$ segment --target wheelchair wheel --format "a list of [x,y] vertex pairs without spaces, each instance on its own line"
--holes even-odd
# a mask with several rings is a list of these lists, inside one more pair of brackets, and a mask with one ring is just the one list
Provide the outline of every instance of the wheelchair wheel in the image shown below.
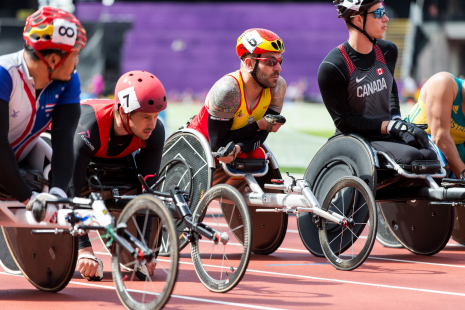
[[334,235],[334,228],[339,225],[320,217],[319,224],[319,236],[323,252],[331,264],[338,269],[347,271],[352,270],[358,267],[366,260],[372,249],[375,239],[377,227],[377,222],[375,200],[369,187],[362,181],[355,177],[343,177],[337,181],[330,189],[322,205],[322,210],[330,211],[354,220],[354,227],[342,227],[342,229],[337,229],[338,234]]
[[[142,195],[129,202],[120,215],[118,223],[132,224],[136,231],[131,233],[139,238],[157,254],[160,250],[162,239],[162,229],[166,231],[166,238],[162,241],[171,243],[169,258],[165,259],[154,258],[153,261],[156,265],[153,275],[149,275],[146,268],[150,268],[150,263],[142,262],[136,259],[122,247],[114,241],[114,252],[112,256],[112,274],[117,293],[122,303],[129,309],[147,310],[152,309],[161,309],[168,301],[176,280],[178,269],[178,257],[176,230],[170,213],[159,199],[150,195]],[[154,234],[147,233],[148,230],[156,231],[155,237],[148,238]],[[124,268],[120,265],[124,262]]]
[[0,230],[0,265],[6,272],[10,274],[17,275],[21,274],[21,271],[14,260],[14,259],[10,252],[5,239],[3,232],[3,230]]
[[384,219],[380,210],[379,211],[379,206],[377,203],[377,209],[378,227],[377,231],[376,240],[384,246],[386,247],[393,248],[401,248],[403,247],[395,237],[390,231]]
[[210,290],[214,292],[227,292],[236,286],[242,278],[245,272],[249,262],[252,240],[252,227],[248,209],[242,196],[234,187],[223,184],[212,187],[203,197],[194,213],[193,218],[199,217],[199,221],[207,225],[219,233],[226,238],[226,243],[215,243],[205,238],[201,238],[198,234],[194,234],[191,244],[191,250],[192,258],[197,275],[203,284]]
[[20,270],[29,281],[33,285],[42,291],[53,292],[57,292],[65,288],[71,279],[75,270],[78,253],[78,246],[77,237],[73,237],[68,234],[61,235],[49,234],[32,234],[30,228],[2,227],[6,242],[15,262]]
[[[263,207],[249,207],[249,211],[252,223],[252,228],[254,235],[252,246],[252,251],[254,254],[267,255],[274,253],[281,245],[285,237],[288,223],[288,215],[285,213],[278,213],[268,212],[264,213],[260,212],[256,212],[256,209],[260,209]],[[264,188],[264,184],[271,183],[271,179],[282,179],[279,169],[270,169],[266,176],[257,178],[256,180],[265,193],[282,193],[282,191],[272,190]]]
[[[210,148],[207,142],[202,140],[197,133],[193,131],[186,130],[184,131],[178,131],[168,138],[164,146],[160,172],[160,176],[165,175],[166,179],[157,189],[158,191],[167,192],[175,186],[179,186],[180,189],[190,191],[190,200],[188,204],[192,214],[193,213],[202,197],[211,186],[214,166]],[[179,251],[181,251],[189,242],[183,233],[185,226],[181,220],[175,220],[179,243]],[[162,248],[160,252],[160,256],[167,256],[171,249]],[[174,162],[168,166],[166,165],[176,159],[182,159],[187,165],[180,161]],[[190,170],[193,177],[189,180],[189,170]]]
[[[312,185],[311,189],[317,199],[320,203],[324,200],[330,189],[336,181],[343,177],[350,176],[355,176],[361,178],[369,187],[373,195],[376,195],[377,173],[374,164],[371,146],[360,137],[340,135],[329,140],[318,152],[314,157],[306,171],[304,177]],[[313,219],[314,214],[303,212],[297,215],[297,222],[301,239],[306,248],[314,255],[320,257],[324,256],[320,243],[319,234],[319,230]],[[334,227],[333,233],[336,237],[341,231],[341,227]]]
[[391,232],[402,245],[414,254],[423,255],[434,255],[443,249],[446,245],[451,236],[454,225],[454,207],[441,205],[430,205],[428,201],[422,200],[414,201],[386,203],[379,204],[383,216]]
[[455,209],[455,216],[453,229],[452,234],[452,239],[457,242],[463,245],[465,245],[465,226],[463,220],[464,222],[465,216],[465,207],[461,206],[456,206]]

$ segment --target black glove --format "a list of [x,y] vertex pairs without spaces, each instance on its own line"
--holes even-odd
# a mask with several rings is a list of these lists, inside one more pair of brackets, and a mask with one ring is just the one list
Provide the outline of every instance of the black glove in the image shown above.
[[389,133],[401,139],[411,146],[418,148],[429,148],[429,142],[427,133],[422,129],[418,127],[412,123],[408,123],[402,120],[392,120],[393,123],[388,125]]

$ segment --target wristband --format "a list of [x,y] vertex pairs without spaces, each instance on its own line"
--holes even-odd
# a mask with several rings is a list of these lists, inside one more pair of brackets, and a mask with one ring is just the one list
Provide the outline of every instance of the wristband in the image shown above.
[[464,177],[465,170],[464,168],[460,174],[460,178],[461,180],[465,180],[465,175]]

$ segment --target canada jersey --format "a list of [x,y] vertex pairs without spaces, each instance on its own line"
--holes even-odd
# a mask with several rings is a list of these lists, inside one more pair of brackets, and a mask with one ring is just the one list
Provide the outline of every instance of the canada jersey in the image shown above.
[[[88,100],[82,100],[81,105],[89,105],[94,110],[95,116],[95,121],[90,118],[80,120],[78,127],[77,135],[80,135],[82,140],[84,140],[87,144],[87,139],[95,133],[88,130],[94,126],[88,122],[96,122],[98,127],[98,134],[100,138],[100,147],[97,151],[94,156],[101,158],[119,158],[127,156],[137,150],[146,146],[146,142],[133,135],[131,141],[127,148],[117,155],[113,156],[108,155],[108,146],[110,137],[111,127],[113,123],[114,116],[113,109],[114,102],[112,100],[102,99],[92,99]],[[92,146],[88,144],[89,147]]]
[[[272,98],[272,92],[270,88],[263,89],[260,95],[260,97],[255,107],[250,112],[244,90],[244,84],[240,70],[238,70],[232,73],[226,75],[235,79],[239,86],[241,95],[240,104],[233,117],[233,123],[230,130],[237,130],[262,118],[270,105]],[[205,104],[198,115],[190,122],[189,128],[195,129],[203,134],[208,140],[208,108]]]
[[16,53],[0,56],[0,99],[8,102],[9,108],[9,128],[8,139],[15,153],[16,158],[19,162],[24,158],[35,145],[40,134],[45,131],[52,119],[53,111],[57,105],[70,104],[78,104],[80,93],[80,83],[78,75],[76,71],[73,73],[69,82],[50,81],[43,89],[37,99],[34,80],[29,74],[27,66],[23,55],[24,49]]
[[363,117],[375,120],[386,121],[391,120],[390,103],[390,96],[394,82],[394,78],[387,66],[382,52],[378,46],[374,45],[376,57],[375,63],[368,69],[362,69],[355,66],[343,46],[340,44],[339,49],[346,64],[349,71],[350,79],[348,85],[348,105],[352,115]]

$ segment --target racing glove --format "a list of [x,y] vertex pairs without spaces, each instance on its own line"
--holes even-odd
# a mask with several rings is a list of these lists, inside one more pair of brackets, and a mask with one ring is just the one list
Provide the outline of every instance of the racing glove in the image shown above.
[[61,188],[53,187],[50,191],[50,193],[40,193],[32,197],[27,204],[26,209],[32,211],[35,220],[39,223],[43,221],[50,221],[53,217],[58,207],[50,205],[47,209],[46,206],[46,201],[53,201],[57,200],[61,198],[67,198],[66,194]]
[[402,120],[391,120],[388,125],[387,132],[392,135],[399,138],[404,141],[409,145],[418,148],[428,148],[429,144],[428,136],[424,129],[420,128],[412,123],[408,123]]

